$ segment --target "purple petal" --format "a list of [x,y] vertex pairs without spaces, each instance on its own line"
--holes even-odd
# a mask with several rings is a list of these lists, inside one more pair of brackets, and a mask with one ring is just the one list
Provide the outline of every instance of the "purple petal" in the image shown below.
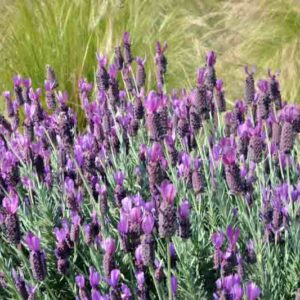
[[249,282],[247,285],[246,290],[247,299],[250,300],[254,300],[258,299],[261,293],[261,291],[258,286],[254,283],[253,282]]

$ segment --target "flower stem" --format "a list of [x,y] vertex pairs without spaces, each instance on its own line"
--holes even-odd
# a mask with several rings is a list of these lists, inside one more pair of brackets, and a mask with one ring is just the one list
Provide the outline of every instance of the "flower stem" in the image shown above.
[[156,279],[154,274],[154,270],[152,266],[150,268],[150,272],[154,283],[157,294],[159,300],[162,300],[163,299],[160,292],[160,288],[159,287]]
[[168,293],[169,298],[167,299],[172,300],[172,296],[171,279],[171,256],[169,248],[170,244],[170,240],[168,237],[167,242],[167,273],[167,277]]

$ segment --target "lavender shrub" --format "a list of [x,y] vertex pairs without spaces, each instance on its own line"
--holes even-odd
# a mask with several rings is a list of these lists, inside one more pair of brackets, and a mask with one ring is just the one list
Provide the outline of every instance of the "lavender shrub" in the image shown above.
[[299,299],[300,275],[299,216],[300,186],[299,141],[300,108],[294,104],[287,104],[281,97],[278,74],[274,75],[269,71],[265,79],[256,82],[254,69],[245,68],[246,73],[244,98],[237,100],[232,106],[226,103],[225,86],[216,73],[217,54],[212,51],[207,54],[204,66],[198,69],[193,89],[171,90],[167,85],[167,45],[157,42],[155,52],[156,90],[147,90],[145,60],[134,55],[131,35],[125,32],[122,46],[116,46],[114,59],[98,54],[95,87],[84,78],[79,80],[79,95],[87,124],[85,129],[78,127],[76,114],[68,100],[68,95],[58,90],[58,80],[52,67],[46,66],[44,94],[41,89],[34,90],[30,79],[14,76],[12,92],[2,93],[8,112],[0,117],[0,274],[0,299],[76,299],[80,300],[117,299],[216,299]]

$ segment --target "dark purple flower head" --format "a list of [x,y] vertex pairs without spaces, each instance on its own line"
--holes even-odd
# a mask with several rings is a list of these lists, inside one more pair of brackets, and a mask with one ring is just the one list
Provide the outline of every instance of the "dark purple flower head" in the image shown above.
[[158,110],[160,106],[160,98],[156,93],[155,91],[150,91],[144,104],[147,111],[147,112],[152,114],[158,111]]
[[83,275],[78,275],[75,277],[75,281],[77,285],[80,289],[83,289],[85,286],[85,279]]
[[100,274],[92,267],[90,267],[89,270],[89,278],[90,284],[92,288],[97,288],[100,282]]
[[116,249],[116,243],[114,239],[110,237],[106,238],[102,243],[102,247],[107,254],[112,255],[115,253]]
[[119,283],[120,278],[121,274],[119,269],[115,269],[111,271],[109,283],[113,288],[117,287],[117,286]]
[[223,91],[223,81],[220,79],[219,78],[216,82],[216,89],[219,93]]
[[206,56],[206,62],[209,67],[211,67],[215,65],[216,61],[216,55],[214,51],[209,51]]
[[107,57],[104,55],[102,55],[98,53],[96,53],[96,57],[98,62],[99,67],[105,67],[107,63]]
[[250,300],[254,300],[258,299],[261,293],[261,291],[259,287],[254,283],[253,282],[249,282],[247,285],[246,290],[247,299]]
[[173,204],[177,193],[176,188],[173,184],[166,180],[164,180],[161,185],[159,189],[161,194],[163,201],[165,201],[170,204]]
[[4,198],[2,204],[5,209],[6,209],[7,213],[11,214],[15,214],[17,212],[19,204],[19,200],[17,194],[13,194],[13,195]]
[[155,223],[153,216],[149,213],[146,213],[144,217],[143,218],[142,224],[142,228],[145,234],[150,234],[152,231],[154,227],[154,223]]
[[197,82],[198,86],[203,86],[205,82],[206,74],[206,69],[204,68],[200,68],[199,70],[198,68],[197,75]]
[[40,245],[40,240],[37,236],[33,235],[30,231],[26,236],[25,239],[26,244],[27,244],[29,249],[31,250],[29,251],[39,252],[41,250]]
[[217,232],[212,235],[212,240],[213,244],[216,249],[220,249],[222,246],[225,239],[224,234],[220,232]]
[[173,275],[171,277],[171,288],[173,296],[175,297],[177,290],[177,284],[178,286],[177,282],[177,278]]
[[258,87],[261,93],[266,94],[268,93],[269,89],[269,82],[265,80],[259,80],[257,86],[258,84]]
[[240,231],[237,227],[237,229],[233,229],[233,228],[230,224],[227,229],[227,235],[231,248],[234,248],[240,235]]
[[179,209],[179,215],[181,219],[188,219],[190,214],[190,203],[186,200],[185,200],[180,204]]

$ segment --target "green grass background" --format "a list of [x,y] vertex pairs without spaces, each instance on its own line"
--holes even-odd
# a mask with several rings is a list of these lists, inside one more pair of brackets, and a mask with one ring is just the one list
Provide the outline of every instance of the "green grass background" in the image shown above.
[[33,78],[34,86],[43,85],[45,64],[51,64],[56,71],[60,84],[60,88],[68,90],[75,108],[78,104],[76,92],[78,79],[83,76],[93,81],[96,64],[95,55],[96,51],[112,55],[112,48],[121,42],[122,33],[126,30],[132,32],[133,54],[147,58],[148,82],[152,82],[153,60],[156,40],[167,41],[169,45],[167,53],[169,68],[167,83],[167,88],[190,87],[194,84],[196,68],[203,64],[206,50],[213,49],[218,53],[217,71],[219,76],[223,78],[228,98],[232,100],[242,97],[243,78],[244,78],[243,67],[245,63],[256,64],[258,69],[257,77],[266,76],[267,69],[281,70],[280,80],[285,100],[294,101],[299,98],[300,88],[299,80],[300,70],[300,43],[299,39],[300,19],[300,2],[295,0],[231,0],[227,1],[213,0],[175,0],[152,1],[134,0],[13,0],[0,0],[1,5],[0,32],[0,90],[12,89],[12,76],[17,73]]

